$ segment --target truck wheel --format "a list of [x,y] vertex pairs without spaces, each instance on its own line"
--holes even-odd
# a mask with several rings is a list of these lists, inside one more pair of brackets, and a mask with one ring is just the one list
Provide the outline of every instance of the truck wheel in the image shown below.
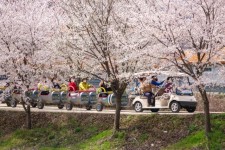
[[37,105],[37,103],[31,103],[31,105],[34,109]]
[[6,102],[6,104],[8,107],[12,107],[11,106],[10,102]]
[[42,102],[38,102],[37,105],[38,109],[43,109],[44,107],[44,103]]
[[66,106],[66,110],[72,110],[73,106],[71,103],[67,103]]
[[186,109],[189,113],[193,113],[196,109],[196,107],[188,107],[190,108],[186,108]]
[[153,112],[158,112],[160,110],[158,109],[150,109],[152,113]]
[[11,100],[11,107],[13,107],[13,108],[17,106],[17,101],[13,100]]
[[98,111],[102,111],[103,109],[103,105],[101,104],[97,104],[96,107],[97,112]]
[[60,103],[59,105],[58,103],[58,108],[61,109],[63,109],[64,105]]
[[172,112],[177,113],[180,111],[181,107],[179,103],[175,101],[172,101],[170,105],[170,108]]
[[142,112],[143,110],[141,102],[137,102],[134,104],[134,108],[136,112]]
[[92,108],[92,106],[90,105],[86,105],[86,110],[91,110]]

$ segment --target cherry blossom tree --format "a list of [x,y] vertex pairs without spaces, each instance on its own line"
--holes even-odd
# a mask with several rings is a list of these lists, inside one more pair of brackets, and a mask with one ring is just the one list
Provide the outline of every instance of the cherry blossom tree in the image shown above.
[[136,19],[130,17],[130,13],[135,6],[132,6],[128,1],[100,0],[79,0],[75,1],[71,0],[65,0],[61,6],[63,12],[61,17],[59,17],[59,21],[62,26],[62,31],[59,37],[58,47],[60,52],[77,72],[82,72],[85,76],[90,75],[103,80],[103,75],[107,75],[111,81],[112,89],[116,97],[116,109],[114,121],[114,127],[115,131],[119,130],[120,115],[121,107],[121,98],[134,72],[136,72],[141,69],[144,69],[145,65],[141,65],[145,61],[138,57],[132,58],[139,50],[144,48],[146,44],[146,41],[137,41],[138,37],[140,40],[142,36],[137,32],[138,28],[136,21]]
[[[144,1],[145,0],[134,3],[139,8],[134,14],[137,18],[139,15],[140,24],[143,28],[142,32],[147,39],[153,42],[147,46],[144,53],[151,54],[151,58],[160,60],[162,63],[165,62],[170,65],[174,66],[175,70],[183,72],[190,76],[193,80],[201,96],[204,105],[205,119],[205,126],[206,136],[211,131],[209,103],[205,87],[211,85],[221,84],[224,77],[224,68],[221,64],[220,60],[224,59],[225,33],[225,0],[170,0]],[[213,78],[208,78],[205,69],[212,66],[217,66],[218,71],[213,73]]]
[[6,74],[9,74],[12,79],[21,79],[21,86],[23,93],[21,98],[22,100],[22,105],[27,115],[27,126],[30,130],[31,126],[31,110],[30,108],[32,103],[29,98],[25,96],[25,92],[31,88],[37,85],[36,81],[42,74],[50,69],[51,65],[49,61],[51,57],[51,42],[54,35],[55,22],[56,22],[53,11],[48,1],[29,1],[25,0],[15,1],[11,1],[3,0],[0,4],[0,51],[1,55],[0,57],[2,70],[4,70]]

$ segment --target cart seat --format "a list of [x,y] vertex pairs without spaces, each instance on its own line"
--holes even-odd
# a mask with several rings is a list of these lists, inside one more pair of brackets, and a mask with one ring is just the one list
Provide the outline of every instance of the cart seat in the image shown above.
[[51,92],[48,91],[41,91],[40,95],[47,95]]
[[140,94],[140,99],[147,99],[147,96],[141,95]]

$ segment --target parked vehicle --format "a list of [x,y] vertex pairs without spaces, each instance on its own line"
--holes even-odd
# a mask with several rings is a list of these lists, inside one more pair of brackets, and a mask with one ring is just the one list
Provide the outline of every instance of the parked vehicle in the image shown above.
[[190,87],[189,77],[186,75],[182,73],[178,73],[164,72],[154,72],[148,71],[150,72],[143,72],[135,74],[135,76],[139,77],[140,76],[145,77],[155,75],[166,77],[172,77],[173,82],[173,86],[172,91],[167,93],[163,90],[166,88],[162,87],[155,88],[153,92],[154,94],[153,98],[155,99],[155,106],[152,106],[148,104],[147,97],[143,95],[137,95],[134,99],[132,103],[133,107],[136,112],[141,112],[144,110],[150,110],[153,112],[158,112],[160,108],[161,109],[166,108],[171,110],[172,112],[177,113],[183,108],[187,110],[189,112],[193,112],[196,110],[197,102]]

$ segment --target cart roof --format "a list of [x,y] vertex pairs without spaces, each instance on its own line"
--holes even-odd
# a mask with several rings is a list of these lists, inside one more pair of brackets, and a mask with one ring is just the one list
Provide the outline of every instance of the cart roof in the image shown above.
[[164,75],[170,77],[168,76],[173,77],[187,77],[189,76],[183,73],[178,72],[164,71],[145,71],[143,72],[135,73],[134,76],[137,77],[143,77],[157,75]]

